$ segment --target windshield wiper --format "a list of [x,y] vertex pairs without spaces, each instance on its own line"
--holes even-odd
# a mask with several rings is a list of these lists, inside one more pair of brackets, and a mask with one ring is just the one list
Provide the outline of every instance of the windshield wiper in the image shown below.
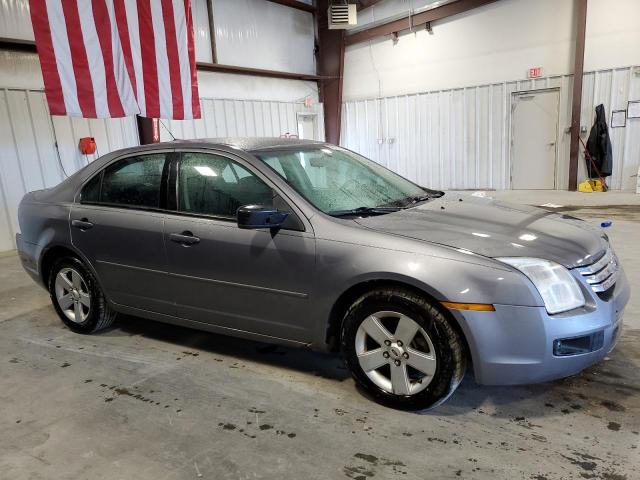
[[403,209],[402,207],[359,207],[354,209],[342,210],[337,210],[328,212],[329,215],[337,217],[349,216],[366,215],[381,215],[396,212]]
[[425,194],[407,198],[408,205],[409,204],[413,204],[433,199],[442,197],[444,194],[444,192],[438,191],[434,191],[431,193]]

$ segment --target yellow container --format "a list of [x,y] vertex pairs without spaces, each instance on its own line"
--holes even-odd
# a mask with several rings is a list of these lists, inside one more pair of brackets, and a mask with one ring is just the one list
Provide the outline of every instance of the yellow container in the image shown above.
[[578,188],[579,192],[587,193],[600,192],[604,191],[603,185],[601,181],[596,179],[597,180],[588,180],[583,182],[579,184]]
[[596,192],[603,192],[604,190],[602,182],[600,180],[596,179],[597,180],[589,180],[589,182],[591,185],[593,191]]
[[578,189],[579,192],[588,193],[592,193],[593,191],[593,189],[589,181],[584,181],[579,184]]

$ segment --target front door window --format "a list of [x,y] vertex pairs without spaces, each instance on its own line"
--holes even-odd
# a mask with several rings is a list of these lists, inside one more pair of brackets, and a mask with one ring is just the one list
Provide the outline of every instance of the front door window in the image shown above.
[[184,153],[179,169],[178,178],[178,211],[222,217],[235,218],[237,209],[241,206],[254,204],[269,206],[273,205],[274,193],[272,189],[259,178],[236,162],[221,156],[210,154],[193,152],[195,153]]

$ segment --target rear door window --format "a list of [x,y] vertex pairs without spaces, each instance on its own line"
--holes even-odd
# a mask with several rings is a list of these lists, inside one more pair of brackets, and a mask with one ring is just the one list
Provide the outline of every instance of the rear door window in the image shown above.
[[96,175],[86,183],[82,190],[81,197],[81,203],[95,203],[99,202],[100,198],[100,192],[102,177],[102,171]]
[[160,208],[161,200],[162,180],[167,154],[162,153],[130,157],[116,162],[110,165],[102,172],[89,181],[82,190],[81,199],[82,203],[96,203],[130,207],[149,208]]

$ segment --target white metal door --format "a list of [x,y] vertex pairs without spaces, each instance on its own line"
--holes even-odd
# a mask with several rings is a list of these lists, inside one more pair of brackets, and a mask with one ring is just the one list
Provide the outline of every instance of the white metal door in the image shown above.
[[297,113],[298,138],[302,139],[311,140],[318,140],[316,123],[317,123],[317,114],[305,114]]
[[555,189],[558,118],[559,92],[555,90],[544,90],[546,91],[515,93],[512,98],[511,144],[511,189]]

